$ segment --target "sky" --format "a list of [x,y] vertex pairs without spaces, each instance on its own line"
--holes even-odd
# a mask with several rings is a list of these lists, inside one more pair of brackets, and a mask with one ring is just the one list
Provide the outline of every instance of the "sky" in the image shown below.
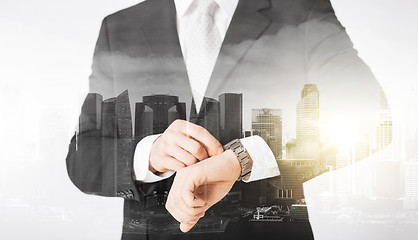
[[[9,1],[3,0],[0,4],[0,75],[0,239],[11,239],[41,238],[80,239],[119,239],[121,229],[122,207],[122,199],[100,198],[83,194],[74,187],[67,177],[64,160],[67,150],[67,145],[76,125],[80,107],[88,88],[88,81],[93,51],[102,19],[108,14],[140,2],[131,0],[120,1],[100,0],[83,1],[79,0],[69,1],[40,0],[36,1],[19,0]],[[410,96],[418,87],[418,43],[417,16],[418,3],[414,0],[400,0],[396,1],[382,0],[333,0],[332,2],[338,18],[345,27],[361,57],[370,68],[386,92],[393,111],[394,120],[404,132],[416,127],[408,123],[418,120],[409,113],[411,109]],[[321,232],[321,226],[315,225],[314,230]],[[320,235],[327,240],[328,235]],[[21,230],[24,224],[26,232]],[[89,231],[92,227],[97,231]]]

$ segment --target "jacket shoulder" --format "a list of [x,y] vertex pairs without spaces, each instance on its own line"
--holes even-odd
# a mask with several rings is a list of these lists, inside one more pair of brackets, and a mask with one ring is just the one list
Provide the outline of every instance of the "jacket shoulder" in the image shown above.
[[125,23],[133,21],[137,21],[140,19],[146,18],[148,16],[152,16],[154,12],[158,10],[159,8],[164,7],[167,3],[168,5],[168,0],[147,0],[127,8],[120,10],[109,15],[105,17],[105,21],[115,24],[120,23]]
[[309,21],[313,19],[320,19],[324,20],[328,18],[335,18],[335,14],[331,4],[329,0],[270,0],[270,7],[266,9],[262,9],[261,12],[268,17],[274,22],[277,22],[281,24],[296,25]]

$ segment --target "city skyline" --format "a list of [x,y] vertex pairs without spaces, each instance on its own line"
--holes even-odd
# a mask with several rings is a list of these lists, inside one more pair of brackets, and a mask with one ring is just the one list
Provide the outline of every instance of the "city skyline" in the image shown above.
[[[265,203],[288,198],[290,193],[299,200],[303,197],[302,183],[312,178],[330,170],[342,168],[367,157],[371,154],[370,142],[366,134],[366,142],[356,142],[348,148],[340,148],[328,140],[324,142],[320,141],[319,90],[315,84],[306,84],[300,92],[301,101],[295,106],[297,122],[296,121],[297,138],[286,143],[282,139],[283,125],[283,113],[281,109],[260,108],[251,110],[252,120],[251,132],[242,128],[244,111],[242,103],[245,96],[241,93],[222,93],[217,100],[208,97],[203,100],[202,109],[197,113],[193,100],[190,112],[190,121],[204,127],[216,137],[223,144],[233,139],[243,136],[259,135],[266,141],[278,161],[281,161],[281,177],[268,183],[260,181],[257,188],[263,189],[255,202]],[[161,133],[176,119],[186,119],[186,104],[179,101],[178,96],[159,94],[143,96],[143,101],[135,103],[135,124],[133,128],[128,92],[126,91],[119,96],[102,101],[101,94],[89,94],[80,117],[80,130],[92,128],[99,134],[118,137],[117,147],[113,148],[113,143],[107,142],[97,143],[103,149],[101,154],[104,168],[102,172],[103,178],[114,182],[110,184],[104,183],[102,189],[91,189],[91,192],[103,192],[108,195],[115,193],[119,194],[116,187],[105,188],[125,182],[129,185],[129,169],[130,161],[128,156],[132,155],[134,145],[144,137],[148,135]],[[125,176],[118,176],[110,177],[116,168],[127,168]],[[124,162],[120,167],[113,165],[111,159],[106,160],[107,156],[114,156],[113,162]],[[84,140],[82,135],[78,134],[77,145]],[[119,155],[126,156],[124,160],[119,161]],[[123,193],[125,197],[130,196],[133,192]],[[78,154],[83,155],[83,149],[78,149]],[[72,172],[73,166],[70,166],[68,171]],[[289,159],[294,163],[288,163]],[[95,126],[90,125],[96,122]],[[236,189],[240,193],[240,188]]]
[[[257,109],[251,109],[252,114],[251,127],[250,131],[242,128],[243,124],[243,114],[244,110],[242,104],[244,97],[242,93],[228,93],[219,95],[220,101],[209,98],[204,98],[201,111],[197,114],[193,99],[192,100],[189,120],[205,127],[218,139],[222,139],[221,135],[225,130],[234,132],[235,138],[253,135],[260,135],[268,142],[275,141],[271,148],[277,158],[298,159],[319,159],[319,152],[321,152],[324,144],[331,145],[339,145],[329,136],[324,136],[320,130],[319,105],[319,91],[315,84],[306,84],[301,91],[301,99],[296,106],[296,135],[296,139],[284,139],[283,134],[286,130],[281,123],[286,119],[282,109],[261,108]],[[143,97],[143,102],[139,102],[135,103],[135,118],[134,135],[137,142],[146,135],[160,133],[175,119],[187,120],[186,111],[186,103],[180,102],[178,96],[159,94],[154,94]],[[385,147],[391,140],[391,129],[385,129],[385,136],[377,137],[380,129],[378,124],[374,135],[376,144],[373,145],[372,136],[364,133],[358,132],[356,138],[352,138],[350,144],[355,146],[358,150],[356,159],[359,160]],[[381,107],[378,111],[378,116],[382,116],[381,112],[384,111],[383,118],[390,118],[390,111],[385,103],[385,96],[381,97]],[[277,115],[277,120],[267,120],[267,115],[263,117],[261,112],[268,111],[274,113],[271,115]],[[236,118],[237,125],[230,124],[228,128],[222,127],[226,123],[225,119],[231,119]],[[304,154],[308,149],[317,149],[314,153]],[[378,147],[378,141],[386,141],[383,146]],[[345,144],[345,146],[336,146],[342,151],[349,145]],[[229,104],[224,103],[226,98],[231,98]],[[270,139],[267,139],[264,132],[268,133]],[[261,111],[258,118],[256,111]],[[288,147],[294,144],[294,149]],[[159,117],[153,117],[156,113]],[[230,115],[221,116],[227,113]],[[232,140],[231,136],[226,137]]]

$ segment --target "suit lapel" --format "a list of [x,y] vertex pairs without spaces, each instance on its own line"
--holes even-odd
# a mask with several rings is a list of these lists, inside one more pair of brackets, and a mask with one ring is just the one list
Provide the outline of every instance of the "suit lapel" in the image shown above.
[[142,33],[147,41],[147,44],[152,53],[151,57],[155,57],[159,60],[167,60],[167,58],[172,58],[175,62],[175,73],[181,76],[172,79],[170,75],[170,69],[161,61],[158,67],[161,72],[167,72],[167,74],[163,74],[169,79],[157,79],[170,85],[170,89],[176,90],[175,93],[181,97],[183,101],[189,101],[192,95],[186,68],[183,57],[177,31],[176,20],[176,12],[174,2],[173,0],[149,0],[143,3],[150,5],[145,8],[148,10],[145,14],[141,28]]
[[[260,11],[271,7],[269,0],[240,0],[229,27],[223,43],[208,87],[205,96],[207,96],[215,98],[224,84],[224,83],[237,65],[242,59],[246,53],[251,47],[256,39],[262,36],[264,32],[271,23],[270,19],[260,13]],[[229,51],[231,47],[238,44],[242,45],[233,51]]]
[[[260,38],[272,21],[258,11],[270,8],[270,0],[240,0],[227,32],[211,77],[205,96],[217,98],[219,90],[237,65],[252,45],[256,39]],[[173,0],[149,0],[144,3],[150,5],[143,19],[143,23],[141,27],[143,34],[147,40],[148,46],[156,57],[163,57],[167,56],[174,57],[180,61],[178,64],[182,76],[180,82],[176,82],[168,81],[168,84],[172,85],[174,89],[179,89],[179,93],[182,98],[187,101],[192,98],[192,94],[185,64],[183,58],[178,36],[176,24],[176,12]],[[229,51],[229,47],[239,44],[241,44],[240,48],[235,51]],[[159,67],[162,71],[166,71],[165,67],[162,63]]]

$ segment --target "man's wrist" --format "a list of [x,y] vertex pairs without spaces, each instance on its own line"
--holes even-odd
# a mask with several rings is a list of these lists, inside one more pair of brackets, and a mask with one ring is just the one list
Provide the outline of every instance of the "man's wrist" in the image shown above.
[[151,150],[155,141],[161,134],[158,134],[154,135],[150,135],[145,137],[139,141],[135,147],[134,160],[133,164],[135,173],[136,180],[141,181],[147,182],[154,181],[159,181],[157,178],[157,180],[153,178],[154,176],[150,169],[150,158]]
[[155,143],[160,139],[161,135],[159,136],[153,141],[149,155],[149,160],[148,158],[149,165],[148,163],[149,167],[148,168],[150,172],[157,176],[163,173],[165,173],[158,170],[153,166],[152,157],[153,157],[152,154],[156,145]]

